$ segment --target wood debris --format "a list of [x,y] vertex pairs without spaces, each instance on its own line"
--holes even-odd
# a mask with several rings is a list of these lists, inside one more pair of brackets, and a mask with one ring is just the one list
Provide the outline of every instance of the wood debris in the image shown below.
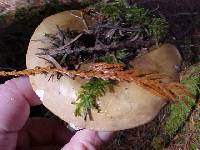
[[194,98],[194,96],[186,89],[184,85],[181,84],[176,82],[166,83],[161,80],[168,78],[168,76],[154,72],[142,72],[134,69],[124,70],[123,65],[119,64],[93,63],[88,71],[80,70],[68,70],[64,68],[39,67],[37,67],[33,69],[29,69],[21,71],[14,71],[10,72],[0,71],[0,76],[27,76],[39,74],[58,73],[65,75],[72,78],[77,77],[79,77],[87,79],[97,78],[105,80],[113,80],[121,82],[125,81],[130,82],[134,82],[138,85],[146,89],[153,94],[161,97],[166,100],[171,100],[176,101],[178,97],[181,98],[185,96],[188,96]]

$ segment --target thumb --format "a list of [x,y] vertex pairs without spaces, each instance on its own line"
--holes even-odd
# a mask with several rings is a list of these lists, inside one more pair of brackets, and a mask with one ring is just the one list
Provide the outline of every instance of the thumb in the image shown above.
[[69,143],[64,146],[62,150],[96,150],[99,146],[105,142],[107,142],[112,136],[112,132],[100,132],[84,129],[85,130],[78,131],[72,138]]

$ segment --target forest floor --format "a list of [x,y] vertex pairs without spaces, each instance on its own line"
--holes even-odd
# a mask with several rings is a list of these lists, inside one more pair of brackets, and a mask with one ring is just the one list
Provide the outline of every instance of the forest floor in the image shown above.
[[[200,2],[193,0],[157,0],[156,1],[150,0],[142,0],[138,2],[141,6],[156,12],[160,15],[165,17],[169,23],[170,27],[170,34],[172,34],[176,40],[176,45],[181,53],[183,57],[185,66],[189,66],[200,61],[200,6]],[[118,132],[112,142],[107,145],[107,150],[142,150],[153,149],[152,144],[152,140],[155,133],[160,131],[161,123],[164,119],[167,110],[164,108],[158,116],[154,120],[149,123],[144,125],[137,128],[132,129]],[[200,149],[200,103],[198,103],[195,108],[191,109],[191,114],[187,120],[177,132],[177,134],[169,141],[167,141],[165,149],[172,150],[193,150]]]
[[[180,51],[184,60],[183,66],[186,67],[196,63],[200,61],[200,3],[196,0],[141,0],[136,3],[141,6],[151,11],[155,11],[159,15],[166,18],[169,24],[169,32],[174,37],[176,46]],[[29,41],[30,38],[38,24],[47,16],[71,8],[67,7],[63,7],[56,3],[40,8],[35,8],[30,10],[22,9],[18,10],[15,15],[15,21],[7,27],[2,29],[0,27],[0,70],[20,70],[25,68],[25,56]],[[161,122],[165,117],[167,110],[165,107],[158,116],[154,120],[147,124],[136,128],[117,132],[113,140],[102,149],[107,150],[143,150],[152,149],[152,140],[154,137],[160,130]],[[176,135],[165,143],[169,147],[165,149],[179,149],[183,150],[194,149],[200,148],[200,103],[197,103],[196,107],[191,110],[191,114],[182,127],[178,130]],[[43,114],[46,110],[41,106],[37,108],[32,109],[32,115],[35,116]],[[0,78],[0,82],[2,83],[9,78]]]

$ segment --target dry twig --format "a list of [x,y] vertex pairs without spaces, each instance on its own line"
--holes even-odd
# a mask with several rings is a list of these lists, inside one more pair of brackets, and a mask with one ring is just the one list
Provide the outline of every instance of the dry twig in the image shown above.
[[65,75],[69,77],[79,77],[89,79],[93,78],[97,78],[105,80],[114,80],[122,82],[123,81],[134,82],[138,85],[146,89],[153,94],[161,97],[166,100],[171,100],[175,101],[178,97],[189,96],[193,98],[193,96],[184,86],[179,83],[174,82],[170,83],[166,83],[162,82],[162,78],[163,79],[169,78],[165,75],[164,75],[154,72],[143,72],[136,70],[132,69],[126,70],[123,69],[123,65],[119,64],[96,63],[96,64],[91,65],[89,71],[73,70],[68,70],[64,68],[37,67],[33,69],[31,69],[20,71],[14,71],[10,72],[0,71],[0,76],[21,76],[41,74],[55,73],[59,73],[63,75]]

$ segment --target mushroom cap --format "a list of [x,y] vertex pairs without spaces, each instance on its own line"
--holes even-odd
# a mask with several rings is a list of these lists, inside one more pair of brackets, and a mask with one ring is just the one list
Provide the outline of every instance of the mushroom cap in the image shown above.
[[[166,101],[159,97],[154,95],[145,89],[137,85],[133,82],[121,82],[116,86],[114,88],[114,92],[106,92],[104,96],[100,97],[98,102],[102,111],[92,110],[93,121],[87,119],[86,121],[81,117],[75,117],[74,113],[75,109],[75,105],[71,103],[76,100],[78,91],[80,90],[80,86],[88,80],[77,77],[74,80],[63,75],[59,80],[53,77],[53,80],[49,80],[50,75],[38,74],[40,75],[30,76],[30,81],[33,88],[40,97],[45,107],[46,107],[52,112],[63,120],[69,123],[72,123],[81,128],[86,128],[101,131],[110,131],[121,130],[135,127],[146,123],[152,120],[166,103]],[[36,40],[44,38],[44,34],[57,34],[57,25],[63,30],[71,29],[81,31],[85,29],[85,22],[77,16],[81,15],[80,11],[65,11],[46,18],[37,28],[30,41],[26,57],[27,68],[30,69],[39,66],[44,67],[48,66],[45,60],[37,57],[36,54],[42,51],[38,48],[44,48],[49,46],[49,43],[44,43]],[[173,45],[167,44],[158,49],[154,50],[146,55],[140,57],[131,63],[135,67],[144,70],[155,70],[166,73],[170,76],[172,76],[174,81],[178,79],[178,74],[175,67],[176,65],[180,65],[181,59],[179,52]]]

